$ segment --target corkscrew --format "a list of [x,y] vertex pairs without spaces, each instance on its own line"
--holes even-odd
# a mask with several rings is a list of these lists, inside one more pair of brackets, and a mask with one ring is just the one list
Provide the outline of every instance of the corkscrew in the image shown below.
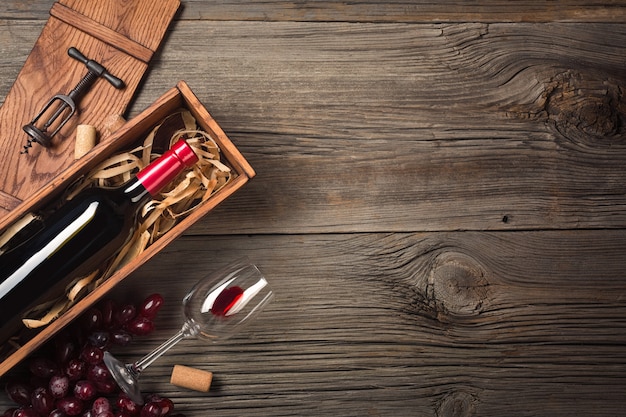
[[[99,63],[86,57],[75,47],[68,48],[68,55],[84,64],[87,68],[88,72],[68,94],[58,94],[52,97],[43,108],[30,123],[23,126],[23,130],[30,136],[21,153],[26,155],[34,142],[46,147],[50,147],[52,143],[52,139],[76,112],[78,102],[100,76],[102,77],[117,89],[122,89],[125,85],[121,79],[109,73],[105,67]],[[39,119],[46,114],[51,114],[50,116],[42,125]],[[57,125],[50,134],[48,130],[54,125]],[[65,115],[58,124],[57,121],[64,113]]]

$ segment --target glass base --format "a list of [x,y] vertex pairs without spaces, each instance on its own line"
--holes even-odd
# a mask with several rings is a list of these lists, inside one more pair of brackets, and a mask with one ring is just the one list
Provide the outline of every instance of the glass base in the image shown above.
[[120,361],[107,351],[104,354],[104,362],[108,369],[120,388],[125,392],[132,401],[139,405],[143,405],[143,397],[139,388],[138,375],[132,368],[132,364],[126,364]]

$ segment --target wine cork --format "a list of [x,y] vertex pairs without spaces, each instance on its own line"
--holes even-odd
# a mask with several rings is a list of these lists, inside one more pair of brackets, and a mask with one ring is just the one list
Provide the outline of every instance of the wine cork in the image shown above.
[[211,372],[185,366],[181,365],[175,365],[172,372],[170,383],[180,387],[202,392],[209,392],[213,374]]
[[121,115],[117,114],[113,114],[109,116],[104,120],[104,130],[110,134],[114,133],[116,131],[126,123],[126,121]]
[[97,134],[96,130],[94,126],[81,124],[77,126],[75,146],[75,159],[79,159],[92,149],[96,144],[96,140]]

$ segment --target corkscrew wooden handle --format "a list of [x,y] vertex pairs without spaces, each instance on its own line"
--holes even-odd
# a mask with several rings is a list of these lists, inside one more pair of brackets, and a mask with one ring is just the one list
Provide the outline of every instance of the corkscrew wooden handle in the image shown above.
[[86,65],[88,71],[95,73],[97,75],[102,77],[108,81],[113,86],[118,89],[122,89],[126,84],[119,78],[113,75],[102,65],[96,61],[89,59],[76,48],[71,46],[68,50],[68,55],[73,58]]

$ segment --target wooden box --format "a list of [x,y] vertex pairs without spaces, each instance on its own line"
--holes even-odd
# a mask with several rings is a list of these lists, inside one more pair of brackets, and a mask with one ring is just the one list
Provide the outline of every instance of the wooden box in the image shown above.
[[98,145],[82,158],[73,163],[60,174],[12,211],[1,222],[3,227],[30,211],[35,210],[57,198],[75,179],[91,170],[103,160],[119,151],[140,144],[148,133],[170,114],[181,108],[187,108],[194,117],[199,127],[210,135],[220,148],[223,161],[234,171],[233,179],[180,221],[170,230],[129,263],[117,270],[99,286],[11,354],[2,358],[0,365],[0,376],[8,371],[101,298],[118,283],[151,258],[194,223],[246,183],[256,173],[203,106],[184,81],[181,81],[140,114],[125,124],[106,141]]

